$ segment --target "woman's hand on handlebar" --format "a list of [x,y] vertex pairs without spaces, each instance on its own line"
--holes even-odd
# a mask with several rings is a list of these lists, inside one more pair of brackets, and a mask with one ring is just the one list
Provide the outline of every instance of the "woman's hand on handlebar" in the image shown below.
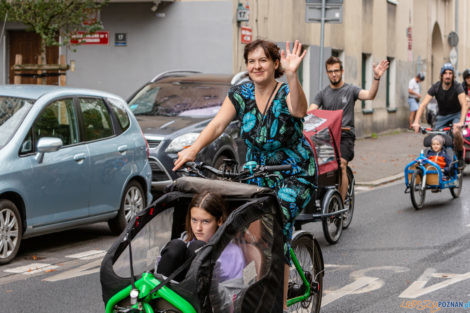
[[420,129],[420,124],[415,122],[415,123],[412,124],[412,126],[414,129],[415,133],[419,133]]
[[198,152],[191,146],[187,148],[182,150],[178,153],[178,158],[175,160],[174,165],[173,171],[177,170],[187,162],[193,162],[196,158]]
[[463,123],[459,122],[458,123],[454,123],[453,125],[453,129],[454,131],[461,130],[461,129],[464,125]]

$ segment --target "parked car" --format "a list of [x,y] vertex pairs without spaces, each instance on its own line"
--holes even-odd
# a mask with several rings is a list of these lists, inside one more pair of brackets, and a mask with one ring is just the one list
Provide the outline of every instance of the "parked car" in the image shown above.
[[0,264],[10,262],[17,253],[22,239],[96,222],[107,221],[113,233],[120,233],[125,227],[128,220],[145,207],[153,199],[150,192],[151,170],[148,160],[148,146],[138,124],[124,100],[117,96],[103,92],[54,86],[30,85],[0,85]]
[[[152,169],[152,189],[157,192],[165,189],[179,174],[172,171],[177,153],[194,142],[199,134],[217,113],[231,85],[239,83],[248,79],[247,73],[243,72],[236,75],[206,74],[193,71],[170,71],[158,75],[134,93],[128,100],[128,104],[138,121],[150,146],[150,162]],[[240,137],[240,123],[234,120],[218,138],[199,153],[197,159],[217,168],[236,165],[224,164],[224,159],[234,159],[241,165],[245,160],[246,148]]]

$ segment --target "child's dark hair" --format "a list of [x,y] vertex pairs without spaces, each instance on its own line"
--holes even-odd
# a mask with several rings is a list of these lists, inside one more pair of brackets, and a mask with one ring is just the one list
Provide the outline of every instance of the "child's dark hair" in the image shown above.
[[222,222],[225,222],[227,218],[227,211],[226,207],[225,202],[222,197],[218,194],[206,191],[194,196],[189,206],[186,217],[186,227],[187,237],[186,239],[188,242],[194,239],[195,237],[191,227],[191,209],[195,207],[202,208],[214,217],[218,221],[222,220]]

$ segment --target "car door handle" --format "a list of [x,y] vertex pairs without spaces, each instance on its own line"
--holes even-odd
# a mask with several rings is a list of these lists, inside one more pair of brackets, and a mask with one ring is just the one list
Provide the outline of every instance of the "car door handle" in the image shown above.
[[118,151],[121,153],[125,153],[128,149],[128,146],[127,145],[123,145],[118,147]]
[[86,157],[85,153],[80,153],[75,155],[74,155],[73,159],[78,162],[83,161]]

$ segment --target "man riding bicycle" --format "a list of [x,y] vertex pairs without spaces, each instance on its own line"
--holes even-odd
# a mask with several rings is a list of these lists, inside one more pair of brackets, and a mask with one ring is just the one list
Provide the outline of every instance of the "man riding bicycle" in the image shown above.
[[455,70],[451,63],[447,63],[442,66],[440,73],[440,80],[431,86],[419,107],[413,125],[415,132],[419,132],[420,128],[420,119],[428,103],[435,97],[438,104],[438,114],[436,118],[435,129],[440,129],[451,124],[453,125],[454,148],[458,159],[458,165],[461,170],[464,166],[463,155],[463,140],[461,128],[464,124],[468,108],[465,93],[462,86],[455,79]]
[[380,79],[387,69],[389,65],[389,61],[383,60],[377,65],[373,65],[373,81],[369,90],[364,90],[359,87],[345,83],[342,78],[344,71],[342,62],[338,57],[331,56],[325,63],[326,69],[330,82],[330,84],[322,90],[315,96],[314,101],[310,106],[309,110],[317,109],[332,110],[343,110],[341,141],[340,145],[342,178],[339,190],[344,202],[348,188],[348,180],[346,170],[348,164],[354,157],[354,144],[355,140],[354,121],[354,105],[357,100],[374,100],[377,93]]

